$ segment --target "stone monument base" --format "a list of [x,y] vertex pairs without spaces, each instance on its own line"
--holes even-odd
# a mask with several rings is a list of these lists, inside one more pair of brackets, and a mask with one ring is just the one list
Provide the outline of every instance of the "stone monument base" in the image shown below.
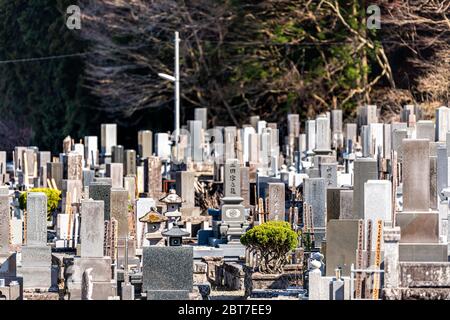
[[448,262],[448,244],[432,243],[399,243],[399,261],[404,262],[408,261],[413,262]]

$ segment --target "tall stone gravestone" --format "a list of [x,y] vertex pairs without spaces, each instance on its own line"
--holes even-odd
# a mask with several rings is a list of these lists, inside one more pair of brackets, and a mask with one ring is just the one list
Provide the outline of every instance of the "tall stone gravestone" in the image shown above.
[[89,186],[89,196],[94,200],[100,200],[104,202],[104,220],[108,220],[109,222],[111,215],[111,209],[110,211],[111,203],[111,191],[112,185],[108,183],[102,182],[92,182]]
[[81,299],[82,279],[85,271],[91,269],[92,300],[106,300],[111,296],[115,296],[115,290],[112,283],[111,262],[111,258],[104,255],[104,205],[103,201],[91,200],[83,200],[81,204],[81,209],[82,217],[80,231],[81,242],[80,247],[80,256],[74,258],[73,272],[70,277],[68,284],[70,295],[70,300],[77,300]]
[[123,187],[123,176],[124,176],[123,172],[124,172],[122,163],[111,163],[106,165],[106,176],[112,179],[112,187],[115,188],[119,188]]
[[47,244],[47,196],[43,193],[29,192],[27,198],[27,214],[26,245],[22,247],[22,264],[21,273],[23,277],[23,284],[24,288],[39,288],[47,290],[52,288],[51,263],[51,248]]
[[117,146],[113,146],[111,150],[112,150],[112,162],[115,163],[124,163],[124,147],[121,145],[115,145]]
[[195,182],[195,173],[191,171],[180,171],[176,173],[176,193],[181,196],[181,198],[186,202],[183,202],[181,209],[182,214],[192,215],[195,204],[195,192],[194,188]]
[[304,180],[304,201],[308,204],[312,206],[312,219],[315,237],[315,246],[320,248],[324,239],[326,230],[326,182],[324,178],[308,178]]
[[228,159],[225,165],[224,174],[224,198],[222,198],[222,204],[221,208],[222,216],[222,222],[220,226],[220,233],[226,237],[228,241],[228,244],[240,244],[240,236],[245,232],[246,222],[244,208],[242,204],[243,200],[241,196],[241,184],[240,165],[238,159]]
[[200,121],[201,121],[202,129],[205,130],[207,129],[207,108],[195,108],[195,120]]
[[162,175],[161,171],[162,165],[161,161],[158,157],[152,156],[144,160],[144,190],[148,195],[150,197],[156,199],[160,197],[162,190]]
[[440,222],[438,211],[430,211],[430,153],[429,140],[425,139],[405,139],[402,146],[403,150],[402,168],[403,192],[403,211],[396,214],[396,225],[400,227],[401,233],[399,252],[400,261],[426,261],[439,262],[448,261],[448,252],[447,243],[440,243]]
[[136,165],[136,152],[135,150],[127,149],[129,150],[125,150],[124,173],[125,176],[130,175],[135,175],[137,174]]
[[138,152],[140,156],[141,160],[149,157],[152,156],[153,152],[153,135],[152,131],[148,130],[143,130],[138,132]]
[[437,109],[436,108],[436,113],[435,120],[436,118],[435,135],[435,141],[444,142],[446,142],[446,135],[447,133],[450,129],[450,109],[445,106],[443,106]]
[[[364,212],[365,230],[367,230],[368,221],[370,220],[374,223],[379,219],[391,226],[392,220],[392,186],[391,181],[385,180],[368,180],[364,185]],[[372,237],[371,248],[376,249],[376,237]],[[381,244],[382,248],[383,251],[383,244]]]
[[62,186],[63,174],[64,170],[63,169],[63,163],[50,162],[52,163],[47,163],[47,171],[48,179],[50,180],[54,180],[58,189],[62,191],[63,184]]
[[369,180],[378,180],[378,171],[377,160],[369,158],[359,158],[355,160],[354,165],[353,186],[354,184],[353,203],[353,216],[357,219],[364,219],[364,184]]
[[316,118],[316,143],[314,151],[317,154],[327,154],[331,153],[331,135],[330,122],[327,116],[320,116]]
[[11,229],[14,227],[11,227],[10,214],[10,209],[9,198],[7,194],[1,194],[0,197],[0,279],[4,279],[7,286],[11,281],[16,280],[16,253],[10,251],[10,241]]
[[285,184],[283,183],[269,182],[267,185],[266,197],[268,197],[268,215],[269,213],[268,220],[274,220],[285,221]]
[[101,127],[101,151],[102,155],[108,157],[112,155],[112,147],[116,145],[117,145],[117,124],[102,124]]
[[403,211],[428,211],[430,207],[429,199],[430,199],[429,183],[430,179],[429,144],[429,140],[423,139],[419,139],[415,140],[411,139],[405,139],[402,144],[403,150]]
[[98,137],[96,136],[86,136],[85,139],[85,156],[86,166],[89,167],[94,167],[98,165],[99,164],[98,160],[99,156],[98,145]]

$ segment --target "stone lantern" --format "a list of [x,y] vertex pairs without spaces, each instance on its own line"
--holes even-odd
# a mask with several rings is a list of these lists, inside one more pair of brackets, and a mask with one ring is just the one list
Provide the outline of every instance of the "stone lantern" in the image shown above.
[[183,202],[184,202],[182,198],[178,195],[176,193],[175,189],[170,189],[168,194],[158,201],[165,203],[167,207],[167,211],[163,214],[167,217],[172,218],[176,218],[181,217],[181,213],[180,209]]
[[166,222],[168,218],[161,214],[157,212],[156,208],[152,207],[149,212],[139,219],[140,222],[146,223],[147,230],[146,231],[145,237],[150,243],[150,245],[156,245],[161,244],[162,236],[162,232],[166,226]]
[[162,232],[163,236],[167,237],[166,245],[169,246],[182,246],[182,238],[189,235],[189,232],[184,231],[178,227],[179,226],[175,224],[170,230]]

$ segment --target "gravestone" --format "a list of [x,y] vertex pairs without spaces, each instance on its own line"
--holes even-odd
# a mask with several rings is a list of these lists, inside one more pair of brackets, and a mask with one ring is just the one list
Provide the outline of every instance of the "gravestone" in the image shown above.
[[112,146],[111,151],[112,149],[112,159],[111,159],[113,163],[119,163],[123,164],[124,162],[124,147],[121,145],[115,145],[117,146]]
[[442,190],[448,186],[448,162],[447,149],[445,145],[438,145],[437,148],[437,193],[442,201],[446,197],[442,194]]
[[142,291],[147,293],[147,300],[188,300],[189,294],[193,289],[193,247],[175,246],[166,247],[152,246],[143,248],[143,276]]
[[437,166],[438,164],[437,160],[437,156],[430,156],[430,207],[433,211],[438,209],[438,195],[437,184],[438,180],[437,176],[438,172]]
[[75,203],[79,203],[81,198],[82,198],[83,187],[82,182],[81,180],[63,180],[63,203],[62,203],[64,210],[65,208],[67,196],[67,193],[70,193],[71,204]]
[[345,126],[345,139],[348,140],[352,140],[354,144],[355,143],[357,139],[357,124],[355,123],[346,123]]
[[[379,149],[381,146],[381,152],[385,151],[384,150],[384,125],[381,123],[371,123],[369,126],[369,154],[374,157],[376,158],[378,155]],[[381,157],[385,156],[382,152]]]
[[196,121],[200,121],[202,129],[205,130],[207,129],[207,108],[195,108],[194,113],[194,117]]
[[343,113],[341,109],[333,109],[331,112],[331,119],[332,141],[332,146],[335,148],[341,148],[343,145]]
[[340,215],[340,192],[343,188],[331,187],[326,189],[327,195],[326,197],[327,201],[326,210],[327,208],[327,222],[333,219],[334,220],[338,220]]
[[435,130],[435,141],[444,142],[446,142],[446,135],[447,133],[450,129],[450,109],[445,106],[436,109],[435,118],[436,123]]
[[190,125],[189,129],[191,137],[190,138],[190,145],[192,153],[191,152],[192,161],[197,162],[201,162],[203,159],[203,150],[202,146],[204,141],[203,136],[202,125],[203,127],[202,121],[194,120],[195,121],[190,121]]
[[155,135],[156,153],[157,157],[158,157],[162,160],[167,160],[169,159],[171,154],[170,143],[170,138],[169,134],[165,133],[158,133]]
[[314,151],[316,153],[327,154],[331,152],[331,140],[330,123],[329,119],[325,116],[320,116],[316,118],[316,143]]
[[47,163],[47,171],[48,179],[50,180],[54,179],[56,185],[59,190],[62,190],[63,171],[63,164],[61,163],[57,163],[53,162],[51,163]]
[[315,241],[316,247],[321,247],[322,242],[325,235],[326,221],[326,182],[324,178],[308,178],[304,180],[304,201],[308,204],[312,206],[313,225],[316,239]]
[[268,212],[269,214],[268,219],[271,220],[281,221],[285,221],[285,183],[279,183],[269,182],[267,185],[266,197],[268,197]]
[[403,180],[403,211],[428,211],[430,207],[430,163],[429,156],[430,152],[429,147],[429,140],[423,139],[405,139],[402,144],[403,154],[403,170],[402,174]]
[[321,163],[319,167],[320,169],[320,177],[325,179],[326,181],[326,186],[327,188],[332,187],[337,187],[337,163]]
[[240,164],[237,159],[228,159],[224,168],[224,198],[222,198],[221,212],[222,214],[222,221],[218,224],[213,225],[216,229],[216,234],[219,233],[223,239],[224,236],[229,244],[240,245],[240,236],[244,233],[247,226],[245,218],[244,206],[242,205],[243,199],[241,196],[241,183]]
[[383,127],[383,145],[384,149],[383,152],[384,158],[389,159],[391,159],[392,136],[392,133],[391,124],[384,124]]
[[110,164],[106,164],[106,176],[112,179],[112,187],[115,188],[122,188],[123,186],[123,175],[124,177],[123,170],[123,164],[121,163],[108,163]]
[[353,191],[345,188],[335,187],[330,187],[326,189],[326,197],[327,203],[326,207],[327,213],[327,222],[333,219],[334,220],[352,219],[352,203]]
[[3,193],[0,197],[0,257],[5,256],[10,254],[9,242],[10,238],[10,208],[9,199],[8,195],[3,195]]
[[123,178],[124,184],[124,188],[127,190],[128,194],[128,199],[129,199],[131,203],[134,203],[136,196],[136,176],[131,175]]
[[288,136],[292,136],[292,137],[296,138],[299,136],[300,132],[300,119],[299,114],[289,114],[287,115],[288,125]]
[[111,218],[115,218],[118,223],[118,238],[127,238],[129,230],[128,227],[128,193],[126,189],[120,188],[116,188],[112,187],[111,190],[111,204],[110,208],[111,212]]
[[104,244],[105,228],[103,210],[104,212],[104,205],[103,201],[89,200],[83,200],[81,206],[82,217],[80,231],[81,242],[80,247],[80,256],[75,257],[72,269],[72,273],[67,280],[67,284],[70,294],[70,300],[78,300],[82,299],[82,291],[83,275],[87,270],[91,270],[91,277],[90,281],[92,300],[106,300],[110,296],[114,296],[116,291],[112,281],[111,262],[111,258],[104,255]]
[[40,151],[38,157],[38,166],[39,168],[43,167],[47,167],[47,163],[51,162],[51,152],[49,151]]
[[137,174],[136,169],[136,152],[135,150],[127,149],[129,150],[125,150],[124,173],[125,176],[130,175],[135,175]]
[[406,129],[397,129],[392,131],[392,150],[397,152],[398,156],[398,160],[401,161],[402,157],[402,143],[404,139],[407,139],[408,135],[408,133]]
[[237,131],[236,127],[231,126],[229,127],[225,127],[224,130],[225,153],[225,161],[229,159],[233,159],[236,158],[236,154],[235,149],[236,143]]
[[176,173],[176,193],[181,196],[181,198],[185,201],[182,205],[182,207],[191,208],[195,206],[195,192],[194,187],[196,178],[195,177],[195,172],[189,171],[180,171]]
[[81,245],[80,250],[82,257],[103,257],[104,233],[104,205],[103,201],[89,200],[83,200],[81,203],[81,212],[82,218],[80,230]]
[[316,148],[316,121],[314,120],[307,120],[306,123],[307,144],[307,153],[311,155]]
[[153,135],[152,131],[148,130],[140,130],[142,131],[138,131],[138,152],[140,156],[141,160],[149,157],[153,155]]
[[[390,181],[386,180],[368,180],[364,185],[364,218],[366,226],[367,226],[369,219],[373,222],[377,221],[380,219],[384,222],[390,225],[392,222],[392,185]],[[371,248],[376,248],[376,237],[372,237],[372,241]]]
[[23,288],[37,288],[48,289],[52,288],[51,263],[51,247],[47,246],[47,196],[43,193],[30,192],[27,197],[26,244],[22,248],[22,264],[21,273],[23,277]]
[[354,219],[353,208],[353,198],[354,190],[341,190],[340,193],[340,218],[338,219]]
[[111,191],[112,185],[108,183],[102,182],[97,182],[93,181],[89,186],[89,197],[93,199],[94,200],[100,200],[104,202],[104,220],[110,220],[111,214]]
[[354,182],[353,203],[353,215],[355,218],[362,219],[364,218],[364,184],[369,180],[378,180],[378,171],[377,160],[369,158],[359,158],[354,161],[354,171],[353,178]]
[[154,198],[155,199],[159,198],[162,191],[162,171],[161,173],[162,164],[159,158],[154,156],[152,156],[144,160],[144,192],[146,192],[150,198]]
[[85,155],[84,155],[87,167],[96,166],[99,164],[98,161],[99,154],[98,147],[98,137],[96,136],[86,136],[85,139],[85,147],[84,145],[85,151]]
[[82,173],[83,179],[82,178],[83,186],[83,187],[87,187],[94,181],[95,175],[95,171],[90,169],[83,169],[83,175]]
[[248,161],[251,163],[255,164],[259,164],[259,160],[260,160],[259,156],[260,152],[260,135],[256,133],[249,135],[249,152]]
[[73,152],[63,156],[64,173],[63,178],[69,180],[82,180],[82,171],[83,167],[82,162],[82,156],[77,153]]
[[112,152],[112,147],[116,145],[117,145],[117,124],[101,124],[101,151],[102,155],[107,157],[111,156]]
[[249,207],[250,205],[250,184],[249,167],[242,167],[240,168],[241,176],[241,196],[243,199],[243,203],[244,207]]
[[431,141],[435,141],[435,127],[433,121],[429,120],[421,120],[417,122],[416,127],[416,138],[419,139],[427,139]]
[[351,265],[356,263],[356,252],[358,244],[358,220],[352,220],[330,220],[327,225],[327,235],[326,258],[326,275],[331,276],[335,275],[335,269],[339,267],[342,268],[342,276],[350,276]]

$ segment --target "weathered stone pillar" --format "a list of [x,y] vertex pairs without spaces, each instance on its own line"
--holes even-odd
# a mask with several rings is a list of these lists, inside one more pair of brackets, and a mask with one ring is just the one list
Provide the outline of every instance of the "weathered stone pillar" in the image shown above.
[[309,296],[309,300],[321,300],[321,291],[322,275],[320,269],[316,268],[318,269],[314,269],[309,272],[309,293],[308,291]]
[[399,251],[400,231],[400,227],[396,227],[392,228],[385,228],[384,231],[384,288],[398,288],[400,275],[399,274]]

